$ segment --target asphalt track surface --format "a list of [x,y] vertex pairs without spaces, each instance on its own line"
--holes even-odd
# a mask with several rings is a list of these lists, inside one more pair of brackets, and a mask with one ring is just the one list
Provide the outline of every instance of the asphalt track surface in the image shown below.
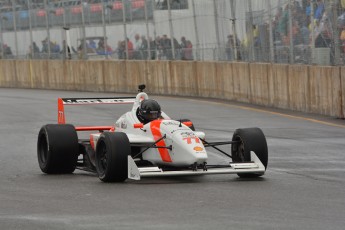
[[[190,118],[198,130],[205,131],[208,140],[229,140],[236,128],[253,127],[261,127],[267,137],[269,152],[269,165],[265,175],[258,179],[241,179],[235,175],[211,175],[196,177],[145,178],[140,181],[129,181],[125,183],[102,183],[94,174],[77,170],[72,175],[45,175],[39,169],[36,153],[37,134],[41,126],[48,123],[56,123],[57,112],[56,99],[60,97],[74,97],[117,96],[111,94],[15,89],[0,88],[0,141],[1,145],[0,160],[0,229],[25,229],[29,230],[50,229],[183,229],[321,229],[345,229],[345,121],[327,117],[271,109],[243,104],[208,101],[193,98],[154,97],[161,105],[163,110],[173,118]],[[66,110],[66,121],[79,125],[111,125],[115,118],[130,109],[130,105],[100,105],[98,106],[76,106]],[[212,161],[223,161],[213,153],[210,157]]]

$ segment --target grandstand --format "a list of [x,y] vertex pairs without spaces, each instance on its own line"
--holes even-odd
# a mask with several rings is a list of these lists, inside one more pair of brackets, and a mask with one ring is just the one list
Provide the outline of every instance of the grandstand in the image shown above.
[[[49,56],[53,54],[48,46],[49,53],[42,55],[28,55],[32,47],[33,42],[41,46],[41,40],[48,39],[53,43],[61,46],[63,40],[67,39],[64,28],[69,28],[70,45],[77,49],[77,41],[89,36],[103,36],[108,38],[107,42],[113,50],[117,50],[118,43],[128,38],[133,41],[135,33],[157,42],[150,47],[154,47],[162,35],[166,35],[171,40],[170,48],[175,50],[170,58],[180,59],[180,37],[187,37],[192,45],[194,59],[200,60],[220,60],[237,61],[318,64],[329,64],[338,65],[343,63],[344,49],[344,42],[341,35],[345,26],[344,1],[330,1],[316,0],[309,3],[305,0],[240,0],[106,0],[25,0],[9,1],[0,1],[0,19],[1,45],[11,48],[11,55],[5,55],[5,48],[1,49],[1,58],[36,58]],[[155,48],[156,58],[168,58],[163,55],[158,55],[159,49]],[[108,58],[118,58],[115,52]],[[56,53],[53,58],[60,58]],[[40,54],[43,47],[39,46]]]

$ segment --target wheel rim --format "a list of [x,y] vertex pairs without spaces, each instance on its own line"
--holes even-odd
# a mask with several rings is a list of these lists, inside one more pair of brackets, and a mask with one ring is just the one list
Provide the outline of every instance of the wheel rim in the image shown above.
[[45,164],[47,160],[48,154],[48,146],[47,141],[45,135],[41,135],[40,137],[39,146],[39,158],[43,165],[44,164]]
[[242,140],[239,136],[236,136],[234,139],[234,141],[236,141],[240,142],[233,145],[232,157],[233,161],[240,162],[244,162],[245,160],[245,153],[244,144]]
[[107,162],[108,164],[107,157],[107,149],[105,144],[103,143],[105,142],[101,142],[99,146],[98,145],[97,156],[98,168],[99,174],[103,175],[107,168]]

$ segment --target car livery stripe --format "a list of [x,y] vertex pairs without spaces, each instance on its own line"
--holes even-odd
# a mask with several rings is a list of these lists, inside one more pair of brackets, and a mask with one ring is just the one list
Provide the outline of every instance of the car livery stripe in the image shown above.
[[[152,121],[150,124],[151,131],[153,135],[155,141],[160,140],[158,139],[162,138],[162,134],[160,130],[160,127],[163,120],[154,120],[156,121]],[[168,149],[164,148],[158,148],[161,158],[164,162],[172,162],[171,158],[169,154]],[[166,147],[166,145],[164,139],[163,139],[157,143],[156,142],[156,146],[161,147]]]
[[90,134],[90,144],[93,150],[95,150],[95,145],[94,138],[92,134]]
[[65,124],[66,120],[65,122],[64,106],[63,101],[61,98],[58,98],[58,124]]

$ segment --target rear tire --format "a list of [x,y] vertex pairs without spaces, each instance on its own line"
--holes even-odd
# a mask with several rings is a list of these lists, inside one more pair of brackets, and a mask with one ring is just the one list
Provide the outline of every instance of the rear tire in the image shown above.
[[[253,151],[258,157],[266,169],[268,161],[268,151],[266,138],[261,129],[257,128],[248,128],[244,129],[238,129],[234,132],[233,136],[232,141],[239,141],[239,143],[233,144],[231,148],[232,160],[234,162],[246,162],[251,160],[250,152]],[[248,173],[239,173],[238,176],[243,177],[258,177],[264,174]]]
[[99,178],[101,180],[104,182],[121,182],[125,181],[128,177],[128,157],[131,153],[131,149],[130,145],[129,140],[126,134],[121,132],[104,132],[100,137],[97,143],[96,150],[96,167]]
[[77,133],[73,125],[65,124],[47,124],[41,128],[38,135],[37,150],[38,162],[42,172],[49,174],[57,174],[70,173],[74,172],[77,164],[79,147],[78,144],[78,138]]

